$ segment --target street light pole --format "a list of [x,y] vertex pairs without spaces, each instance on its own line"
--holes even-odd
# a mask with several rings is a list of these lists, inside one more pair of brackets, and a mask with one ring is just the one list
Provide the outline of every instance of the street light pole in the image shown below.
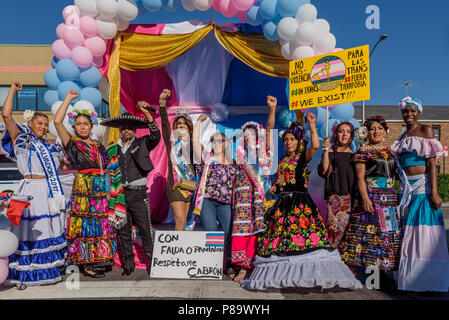
[[[374,46],[370,53],[369,57],[371,57],[375,49],[379,43],[387,38],[389,36],[386,34],[382,34],[379,39],[375,45]],[[365,105],[365,101],[362,101],[362,124],[365,121],[366,115]]]

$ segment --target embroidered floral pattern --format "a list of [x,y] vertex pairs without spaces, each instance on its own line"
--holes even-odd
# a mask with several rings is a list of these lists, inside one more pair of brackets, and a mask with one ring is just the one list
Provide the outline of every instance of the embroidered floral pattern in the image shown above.
[[236,170],[235,166],[231,165],[225,165],[216,163],[210,164],[209,173],[207,179],[206,188],[204,197],[206,198],[213,199],[226,204],[230,204],[232,201],[232,192]]

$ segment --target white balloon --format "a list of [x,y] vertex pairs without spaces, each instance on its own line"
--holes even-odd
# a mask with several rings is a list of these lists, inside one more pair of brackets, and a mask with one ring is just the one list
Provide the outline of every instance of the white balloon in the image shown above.
[[9,256],[15,252],[18,247],[19,243],[19,241],[16,235],[11,232],[7,230],[0,230],[0,258],[8,257]]
[[74,3],[78,7],[81,14],[84,15],[88,16],[95,17],[98,13],[96,2],[95,0],[75,0]]
[[94,136],[94,138],[98,139],[103,138],[106,132],[106,127],[104,126],[99,125],[95,125],[92,130],[92,132]]
[[291,60],[291,57],[293,52],[296,47],[295,42],[293,41],[286,41],[281,47],[281,52],[283,57],[288,60]]
[[60,144],[58,145],[62,146],[62,141],[60,137],[58,135],[56,138],[56,142],[55,140],[56,144]]
[[326,34],[330,32],[330,26],[326,19],[318,19],[316,20],[315,20],[313,24],[314,24],[316,32],[316,35],[317,37],[321,35]]
[[119,16],[118,16],[115,18],[118,32],[119,31],[123,31],[126,30],[129,26],[130,22],[129,21],[124,19]]
[[214,0],[193,0],[193,5],[194,3],[195,8],[201,11],[206,11],[210,9],[212,5],[213,1]]
[[296,20],[301,23],[308,22],[309,22],[313,23],[317,18],[317,10],[315,6],[311,4],[303,4],[298,10],[296,16]]
[[282,19],[281,19],[279,23],[277,28],[279,36],[284,39],[287,40],[294,40],[296,37],[296,32],[298,28],[298,22],[292,17],[286,17]]
[[193,0],[182,0],[182,4],[183,8],[187,11],[192,12],[196,10],[196,8],[194,4]]
[[49,123],[48,130],[50,134],[54,137],[58,137],[58,134],[54,124],[54,121],[50,121]]
[[56,115],[56,113],[63,101],[56,101],[51,107],[51,113],[54,115]]
[[285,39],[284,39],[281,37],[279,37],[279,41],[281,46],[282,46],[289,41]]
[[117,15],[119,7],[118,4],[119,3],[115,0],[96,0],[97,8],[98,12],[100,13],[102,17],[107,18],[113,18]]
[[69,118],[70,117],[66,116],[63,121],[63,124],[64,126],[71,135],[75,135],[75,132],[72,126],[69,122]]
[[297,43],[304,45],[311,45],[315,39],[316,35],[316,30],[314,24],[310,22],[305,22],[300,24],[297,30],[296,35],[296,39]]
[[311,57],[315,55],[315,53],[311,46],[300,46],[296,48],[295,48],[292,53],[291,56],[291,60],[297,60]]
[[90,113],[92,112],[96,112],[95,107],[88,101],[84,100],[80,100],[73,105],[73,110],[80,110],[78,111],[86,110]]
[[115,22],[115,20],[102,17],[97,17],[96,20],[98,25],[99,31],[100,36],[104,38],[105,39],[110,39],[114,38],[117,32],[117,26]]
[[331,33],[328,33],[317,37],[313,44],[313,48],[315,52],[326,53],[330,53],[336,46],[336,40],[335,36]]
[[138,13],[138,7],[135,1],[133,0],[118,0],[118,16],[120,16],[123,20],[130,21],[134,20],[137,17]]

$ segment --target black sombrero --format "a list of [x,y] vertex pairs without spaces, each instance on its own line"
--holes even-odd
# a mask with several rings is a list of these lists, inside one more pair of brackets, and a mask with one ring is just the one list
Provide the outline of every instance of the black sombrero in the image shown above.
[[124,126],[132,127],[137,129],[138,128],[148,128],[149,124],[148,120],[146,120],[142,118],[134,116],[129,113],[124,113],[118,117],[114,117],[101,121],[101,125],[108,127],[112,127],[117,128]]

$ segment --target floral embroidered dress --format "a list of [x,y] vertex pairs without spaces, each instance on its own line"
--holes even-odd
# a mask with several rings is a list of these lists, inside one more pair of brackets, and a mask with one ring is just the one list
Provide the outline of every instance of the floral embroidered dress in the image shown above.
[[249,278],[242,282],[242,287],[251,290],[264,290],[268,288],[303,287],[316,287],[329,288],[337,286],[344,288],[362,288],[361,284],[341,260],[338,252],[328,239],[327,231],[318,209],[307,190],[308,173],[304,152],[299,155],[289,156],[282,158],[279,164],[275,178],[276,190],[279,198],[273,207],[266,213],[265,222],[267,226],[264,232],[259,233],[257,241],[257,255],[254,261],[254,269]]
[[258,163],[253,163],[246,158],[242,164],[238,165],[235,180],[233,196],[233,217],[232,240],[232,264],[237,267],[244,268],[249,270],[253,268],[252,261],[255,255],[256,247],[257,234],[265,230],[263,201],[265,200],[265,194],[269,186],[269,180],[266,174],[271,167],[272,161],[272,155],[270,152],[258,158]]
[[68,258],[71,263],[80,264],[91,264],[96,270],[102,270],[107,266],[112,266],[114,257],[116,253],[116,234],[108,219],[108,200],[109,186],[108,175],[105,169],[108,157],[104,146],[98,142],[94,145],[87,144],[78,137],[73,136],[65,148],[72,166],[78,170],[74,180],[71,203],[67,217],[66,234],[68,245]]
[[382,270],[398,270],[402,237],[401,222],[397,212],[398,197],[393,188],[393,179],[396,172],[395,160],[388,148],[380,150],[360,150],[355,154],[353,159],[355,163],[364,163],[366,167],[366,182],[368,195],[373,204],[375,212],[366,212],[363,208],[360,197],[356,198],[352,215],[341,247],[342,251],[342,259],[348,264],[356,266],[364,266],[375,265]]

